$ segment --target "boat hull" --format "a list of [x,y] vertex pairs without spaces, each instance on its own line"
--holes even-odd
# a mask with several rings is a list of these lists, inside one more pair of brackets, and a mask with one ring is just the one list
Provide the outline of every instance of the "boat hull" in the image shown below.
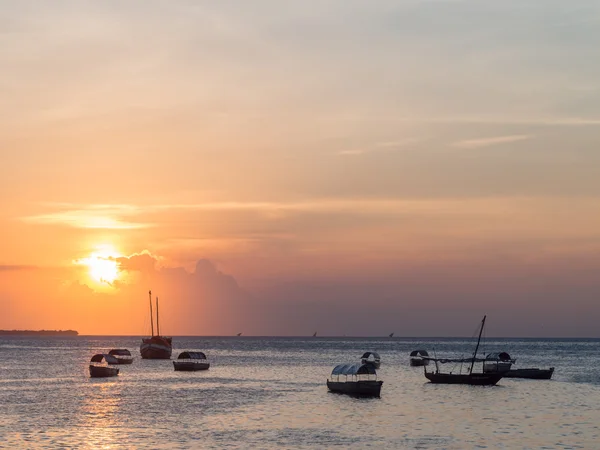
[[107,377],[113,377],[119,375],[119,369],[111,367],[106,367],[90,365],[89,367],[90,377],[94,378]]
[[410,365],[413,366],[425,366],[429,365],[429,360],[427,360],[420,358],[411,358],[410,361]]
[[425,372],[425,377],[433,383],[438,384],[455,384],[478,385],[490,386],[495,385],[503,378],[503,374],[481,374],[477,373],[473,374],[451,374],[441,373]]
[[554,371],[553,367],[549,369],[528,368],[524,369],[514,369],[507,371],[509,372],[504,373],[504,377],[513,378],[517,378],[536,379],[540,380],[544,379],[546,380],[551,379]]
[[375,369],[379,369],[381,364],[380,361],[374,362],[375,361],[371,361],[364,359],[361,360],[362,364],[371,364]]
[[156,336],[151,338],[143,339],[140,348],[140,352],[142,359],[170,359],[172,352],[172,347],[171,338]]
[[123,365],[132,364],[133,360],[132,358],[128,359],[120,358],[115,358],[118,360],[118,364],[121,365]]
[[173,361],[174,369],[176,371],[195,371],[208,370],[211,364],[207,362],[191,362],[187,361],[183,362],[179,361]]
[[383,381],[376,381],[372,380],[348,382],[337,382],[328,380],[327,385],[328,389],[333,392],[357,396],[372,397],[380,397],[380,393]]

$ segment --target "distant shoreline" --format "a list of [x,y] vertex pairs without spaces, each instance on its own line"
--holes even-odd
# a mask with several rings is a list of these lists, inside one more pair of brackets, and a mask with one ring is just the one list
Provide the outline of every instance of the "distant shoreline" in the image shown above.
[[74,330],[0,330],[0,336],[13,335],[45,336],[77,336],[80,334]]

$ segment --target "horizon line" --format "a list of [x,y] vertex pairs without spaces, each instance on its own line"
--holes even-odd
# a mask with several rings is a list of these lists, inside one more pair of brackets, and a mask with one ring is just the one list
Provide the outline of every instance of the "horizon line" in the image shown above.
[[[304,338],[317,339],[321,338],[334,339],[346,338],[359,339],[381,339],[385,340],[408,339],[476,339],[472,336],[395,336],[391,337],[387,336],[329,335],[319,335],[315,336],[311,335],[243,335],[239,336],[235,335],[171,335],[172,338]],[[60,338],[101,337],[119,337],[144,338],[148,335],[112,334],[79,334],[75,336],[53,335],[42,335],[38,336],[34,335],[19,334],[0,336],[1,337],[17,337],[22,336],[27,337]],[[600,336],[594,337],[590,336],[492,336],[487,336],[485,340],[496,339],[591,339],[600,340]]]

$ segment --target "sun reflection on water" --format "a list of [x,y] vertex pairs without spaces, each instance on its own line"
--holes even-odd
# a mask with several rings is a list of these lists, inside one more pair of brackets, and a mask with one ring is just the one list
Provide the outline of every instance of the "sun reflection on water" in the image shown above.
[[122,393],[122,389],[118,380],[90,379],[90,385],[86,392],[81,409],[79,413],[80,418],[80,422],[78,426],[81,430],[80,436],[83,440],[82,444],[87,448],[92,448],[113,449],[120,448],[120,443],[117,435],[119,428],[118,414],[121,406]]

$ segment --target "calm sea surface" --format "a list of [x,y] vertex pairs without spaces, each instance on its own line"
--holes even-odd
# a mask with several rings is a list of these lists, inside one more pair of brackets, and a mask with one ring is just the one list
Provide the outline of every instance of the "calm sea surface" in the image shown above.
[[[102,337],[50,338],[12,337],[0,339],[0,448],[251,448],[270,449],[293,448],[460,449],[483,448],[506,449],[529,448],[600,448],[600,340],[551,340],[499,339],[486,341],[484,352],[505,351],[517,358],[517,367],[556,367],[551,381],[504,379],[495,387],[432,385],[423,376],[422,369],[408,366],[408,353],[414,349],[435,349],[438,356],[456,356],[473,351],[472,339],[270,338],[234,337],[224,338],[174,338],[174,356],[181,350],[204,350],[212,363],[210,370],[196,373],[174,372],[171,361],[143,360],[139,357],[139,337]],[[384,381],[380,399],[357,399],[327,392],[325,382],[334,364],[358,361],[364,351],[378,351],[383,359],[378,378]],[[87,366],[92,354],[124,347],[130,349],[136,358],[132,366],[122,366],[118,378],[90,380]]]

